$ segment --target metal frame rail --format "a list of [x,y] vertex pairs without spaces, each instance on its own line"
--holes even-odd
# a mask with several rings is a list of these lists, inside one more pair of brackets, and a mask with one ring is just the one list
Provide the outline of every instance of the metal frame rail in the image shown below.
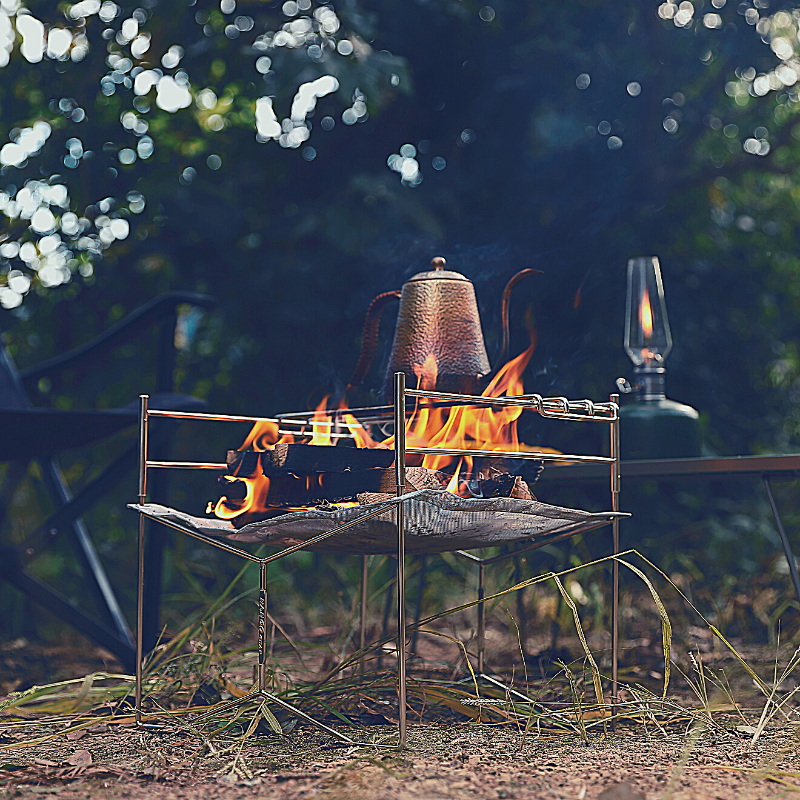
[[[385,511],[385,505],[302,543],[286,547],[266,557],[255,556],[250,552],[172,521],[159,519],[160,523],[259,566],[258,633],[256,681],[254,687],[244,696],[215,707],[193,719],[193,723],[203,722],[215,715],[255,700],[269,701],[331,735],[341,743],[350,746],[404,747],[407,740],[407,634],[405,586],[405,471],[408,454],[503,456],[574,463],[602,464],[608,468],[611,494],[613,555],[619,552],[619,506],[620,483],[619,454],[619,395],[611,395],[608,403],[531,395],[491,398],[406,389],[404,372],[394,376],[395,474],[398,494],[394,502],[397,533],[397,644],[398,740],[396,744],[360,742],[320,722],[289,702],[267,691],[266,673],[267,639],[268,564],[335,535]],[[407,398],[423,398],[444,403],[486,406],[515,406],[532,410],[544,417],[569,421],[602,422],[609,425],[609,456],[528,453],[490,450],[426,448],[407,445],[405,433]],[[155,469],[190,469],[227,470],[226,463],[150,460],[149,455],[149,420],[154,417],[184,420],[232,422],[252,422],[269,421],[305,429],[308,421],[230,415],[168,411],[149,409],[147,394],[140,397],[138,502],[143,507],[147,500],[149,471]],[[138,533],[138,581],[135,706],[137,724],[144,727],[152,724],[142,708],[144,652],[143,634],[146,530],[146,514],[140,510]],[[618,561],[612,560],[612,698],[616,698],[618,678],[618,612],[619,576]],[[478,602],[478,660],[480,676],[493,685],[503,686],[495,677],[484,673],[485,649],[485,619],[483,603]],[[362,555],[361,616],[359,629],[360,649],[366,646],[366,613],[368,570],[367,556]],[[485,567],[506,555],[483,558],[459,549],[457,554],[477,564],[479,569],[478,600],[485,598]],[[542,545],[532,544],[510,553],[515,555]],[[520,699],[529,700],[526,696],[512,690]],[[163,713],[152,716],[163,721]]]

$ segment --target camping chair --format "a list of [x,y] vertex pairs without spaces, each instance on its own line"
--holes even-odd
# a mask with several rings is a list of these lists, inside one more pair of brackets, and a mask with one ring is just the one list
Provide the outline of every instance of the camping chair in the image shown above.
[[[212,298],[197,293],[173,292],[155,298],[83,346],[28,369],[19,371],[5,348],[0,348],[0,461],[8,463],[0,489],[0,522],[7,523],[12,495],[36,464],[43,489],[54,510],[44,522],[0,543],[0,578],[57,615],[60,619],[119,657],[127,669],[134,667],[135,641],[82,516],[103,497],[125,474],[135,468],[137,449],[135,444],[103,468],[98,475],[73,495],[60,467],[57,456],[67,450],[87,446],[134,426],[139,418],[137,401],[123,408],[78,410],[33,407],[27,389],[48,377],[93,358],[97,358],[149,330],[157,328],[157,352],[155,362],[155,402],[156,406],[199,412],[205,404],[196,398],[172,394],[176,351],[174,342],[179,307],[186,304],[206,310],[215,306]],[[48,549],[54,536],[68,536],[77,558],[85,587],[100,613],[100,619],[89,615],[71,599],[27,570],[31,558]],[[148,551],[148,563],[153,573],[147,588],[148,638],[154,639],[153,627],[157,626],[162,550],[158,545]]]

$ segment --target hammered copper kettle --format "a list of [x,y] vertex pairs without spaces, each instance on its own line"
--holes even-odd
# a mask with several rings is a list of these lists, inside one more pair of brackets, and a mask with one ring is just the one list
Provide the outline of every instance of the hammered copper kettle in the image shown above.
[[[392,376],[395,372],[404,371],[409,386],[417,386],[427,360],[432,356],[436,363],[436,376],[434,388],[438,391],[479,394],[483,381],[491,372],[482,330],[474,286],[470,280],[460,273],[446,268],[445,258],[437,257],[431,261],[431,270],[417,273],[404,284],[401,291],[392,291],[379,294],[371,303],[366,316],[361,355],[349,384],[350,389],[363,383],[377,348],[380,317],[388,302],[399,297],[400,301],[392,347],[383,386],[383,393],[391,399]],[[523,269],[511,278],[504,290],[501,313],[503,332],[500,360],[504,362],[508,349],[508,310],[512,288],[523,277],[541,272],[533,269]]]

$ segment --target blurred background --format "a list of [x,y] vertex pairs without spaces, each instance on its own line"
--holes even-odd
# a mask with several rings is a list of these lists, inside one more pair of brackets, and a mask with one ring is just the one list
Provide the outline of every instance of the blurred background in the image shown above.
[[[603,399],[633,370],[622,346],[627,259],[637,255],[659,255],[674,342],[668,365],[667,394],[700,410],[705,455],[796,452],[800,414],[798,210],[800,206],[800,3],[775,0],[685,0],[681,3],[526,0],[332,0],[54,3],[0,0],[0,326],[4,345],[22,369],[89,340],[144,303],[169,290],[192,290],[217,298],[214,311],[182,307],[176,336],[178,389],[225,413],[268,414],[315,407],[325,394],[340,395],[357,361],[365,312],[374,295],[397,288],[438,254],[475,283],[490,357],[500,348],[500,295],[509,277],[526,266],[544,271],[515,291],[511,319],[512,355],[524,349],[532,326],[538,345],[525,376],[526,391]],[[741,632],[766,640],[790,602],[791,589],[766,501],[754,485],[721,485],[636,488],[622,503],[641,512],[624,536],[708,602],[709,613]],[[143,342],[34,386],[37,403],[63,409],[123,404],[134,400],[154,373],[153,343]],[[97,545],[128,614],[132,610],[135,516],[123,506],[136,498],[135,475],[89,514]],[[230,580],[231,566],[204,557],[198,569],[194,547],[182,541],[167,559],[167,626]],[[60,624],[6,585],[0,585],[0,635],[6,639],[58,635]],[[355,565],[319,575],[314,556],[302,556],[295,573],[278,576],[301,604],[324,582],[343,592],[358,579]],[[42,509],[33,473],[17,493],[3,524],[10,539]],[[179,435],[175,448],[217,460],[247,432]],[[36,560],[38,573],[80,596],[68,553],[56,543]],[[69,480],[80,485],[119,444],[115,441],[61,459]],[[173,486],[175,506],[199,513],[217,493],[212,479],[192,479]],[[388,313],[374,369],[351,405],[377,402],[392,334]],[[537,556],[536,571],[603,553],[607,543],[591,540]],[[778,491],[791,529],[795,485]],[[603,596],[586,584],[587,605]]]

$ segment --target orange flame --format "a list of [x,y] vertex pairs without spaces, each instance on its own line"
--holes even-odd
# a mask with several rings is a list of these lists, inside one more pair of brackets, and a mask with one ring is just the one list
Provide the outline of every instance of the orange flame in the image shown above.
[[271,448],[279,440],[280,436],[278,423],[270,420],[263,420],[255,423],[248,436],[240,447],[241,450],[252,450],[260,452]]
[[332,444],[332,429],[331,422],[327,413],[327,405],[330,395],[326,395],[317,407],[312,419],[312,435],[309,444],[316,445],[328,446]]
[[227,475],[222,479],[232,484],[243,484],[245,491],[245,496],[241,500],[222,495],[212,508],[207,509],[222,519],[233,519],[251,510],[260,510],[268,507],[268,497],[270,486],[270,479],[263,474],[262,468],[259,461],[253,476],[249,477],[238,477]]
[[[518,406],[485,407],[459,406],[444,408],[419,402],[406,425],[406,441],[409,446],[432,448],[554,453],[558,451],[542,447],[530,447],[519,441],[517,423],[523,409]],[[244,483],[245,497],[241,500],[222,497],[210,510],[222,519],[231,519],[249,511],[262,511],[269,508],[270,479],[262,473],[260,462],[253,477],[225,476],[224,481]],[[420,465],[427,469],[452,471],[447,490],[463,496],[473,496],[467,483],[473,478],[474,457],[428,454],[423,457],[412,455],[408,458],[409,465]],[[530,346],[500,369],[482,393],[482,397],[520,396],[524,394],[522,375],[533,354],[536,343],[533,335]],[[291,436],[280,436],[277,423],[260,422],[256,424],[240,449],[264,450],[280,441],[294,440]],[[314,445],[331,445],[333,423],[327,411],[328,395],[317,406],[312,419],[311,436],[299,440]],[[357,446],[365,448],[391,448],[394,443],[394,436],[377,441],[352,413],[343,413],[342,418]],[[438,375],[438,366],[434,355],[429,355],[424,362],[414,367],[419,389],[434,391]],[[347,502],[334,504],[344,507],[358,504]],[[301,510],[287,507],[280,511]],[[346,406],[342,405],[339,410],[346,412]]]
[[356,417],[348,413],[344,413],[343,419],[356,444],[356,447],[367,448],[372,448],[385,447],[385,443],[374,440],[365,427],[360,423]]
[[[416,410],[407,425],[407,445],[434,448],[555,452],[546,448],[530,448],[520,443],[517,430],[517,421],[523,410],[518,406],[509,406],[478,408],[467,406],[458,406],[447,409],[422,406]],[[526,350],[503,366],[481,394],[485,397],[518,396],[524,393],[522,375],[533,354],[536,344],[534,337]],[[440,471],[456,466],[448,486],[448,491],[466,496],[473,496],[466,484],[474,470],[474,458],[470,456],[427,455],[422,460],[421,467]]]

